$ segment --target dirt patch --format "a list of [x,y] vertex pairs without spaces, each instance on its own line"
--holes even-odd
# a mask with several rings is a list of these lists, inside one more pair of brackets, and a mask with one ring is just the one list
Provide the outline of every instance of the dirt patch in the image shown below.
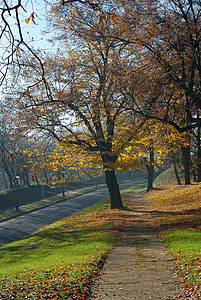
[[131,197],[129,206],[132,210],[128,216],[130,219],[130,226],[125,228],[121,233],[121,238],[119,242],[114,248],[107,261],[102,272],[93,288],[91,299],[102,299],[106,300],[119,299],[125,299],[129,300],[136,299],[140,300],[157,299],[164,299],[168,300],[177,299],[188,299],[181,292],[180,284],[181,280],[176,273],[174,264],[162,240],[157,235],[152,221],[150,208],[148,202],[138,193],[133,193]]

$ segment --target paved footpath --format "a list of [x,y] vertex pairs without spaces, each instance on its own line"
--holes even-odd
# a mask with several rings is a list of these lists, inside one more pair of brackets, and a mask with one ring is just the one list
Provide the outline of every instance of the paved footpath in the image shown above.
[[92,295],[90,299],[107,300],[143,300],[158,299],[162,300],[187,299],[184,295],[179,295],[181,291],[179,286],[180,280],[174,270],[174,265],[162,240],[154,234],[153,226],[150,222],[150,208],[146,200],[141,197],[137,192],[130,195],[130,206],[132,210],[129,216],[131,222],[123,233],[119,243],[115,246],[104,267],[101,275],[93,289]]
[[[23,215],[17,217],[7,221],[0,223],[0,247],[2,246],[23,238],[37,231],[46,226],[64,218],[70,216],[83,209],[98,202],[103,199],[108,198],[108,192],[107,188],[102,188],[102,189],[87,193],[69,200],[61,202],[39,210]],[[137,184],[144,183],[144,181],[140,181],[124,183],[120,185],[120,189],[124,189]]]

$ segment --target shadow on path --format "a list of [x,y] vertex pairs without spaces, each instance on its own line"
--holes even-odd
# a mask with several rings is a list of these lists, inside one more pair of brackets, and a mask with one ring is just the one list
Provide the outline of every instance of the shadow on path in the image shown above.
[[90,299],[119,300],[135,300],[133,299],[141,300],[158,299],[163,300],[186,299],[184,295],[182,297],[181,291],[179,286],[180,280],[174,270],[174,264],[163,242],[158,236],[154,234],[154,226],[150,221],[150,214],[152,213],[146,200],[142,198],[139,194],[133,193],[130,199],[130,212],[127,216],[130,225],[122,232],[122,236],[119,242],[113,249],[104,267],[101,275],[93,288],[93,292]]

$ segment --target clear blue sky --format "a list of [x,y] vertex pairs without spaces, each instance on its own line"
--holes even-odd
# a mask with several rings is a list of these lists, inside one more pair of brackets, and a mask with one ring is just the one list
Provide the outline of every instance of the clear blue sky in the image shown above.
[[[21,19],[22,23],[21,21],[23,32],[23,34],[26,39],[27,43],[31,41],[31,45],[33,45],[35,49],[42,48],[40,49],[51,50],[53,45],[46,40],[51,39],[52,35],[50,34],[44,34],[44,33],[47,29],[46,16],[47,12],[50,7],[46,6],[43,0],[37,1],[33,1],[29,0],[26,6],[26,8],[27,12],[22,14]],[[34,20],[36,24],[34,24],[32,20],[27,24],[24,19],[28,19],[33,12],[35,17]]]
[[[52,50],[52,44],[46,40],[51,39],[52,35],[50,34],[46,35],[42,32],[46,30],[47,26],[46,21],[46,16],[47,12],[50,7],[46,6],[44,0],[22,0],[22,3],[24,3],[24,8],[26,11],[20,8],[19,12],[20,16],[20,20],[22,32],[25,41],[31,46],[37,49],[39,48],[48,50],[48,51]],[[10,51],[8,34],[5,32],[4,36],[0,39],[0,56],[4,56],[4,60],[8,54],[9,56],[9,51]],[[20,39],[19,38],[19,32],[16,23],[15,13],[16,12],[12,11],[12,15],[10,17],[7,13],[6,20],[10,26],[14,35],[16,40]],[[24,20],[28,19],[33,12],[35,17],[34,20],[36,24],[33,23],[31,19],[28,25]],[[0,23],[0,28],[2,31],[4,24],[1,18]],[[17,0],[10,0],[13,6],[17,4]],[[4,7],[3,0],[0,0],[0,8]],[[17,41],[16,44],[17,46]]]
[[[23,37],[25,41],[31,48],[36,50],[40,49],[46,52],[56,51],[58,47],[51,45],[53,44],[47,41],[52,38],[52,33],[44,34],[44,32],[48,27],[46,22],[46,18],[47,12],[50,8],[45,4],[45,0],[21,0],[24,5],[25,12],[21,7],[19,10],[19,15],[20,21]],[[8,14],[4,16],[10,27],[15,38],[15,43],[13,47],[10,43],[10,39],[8,31],[5,31],[3,35],[0,40],[0,82],[6,72],[7,68],[7,59],[12,53],[15,48],[18,44],[17,40],[19,40],[19,31],[16,25],[16,18],[14,9],[11,13],[11,16]],[[8,5],[12,7],[18,3],[18,0],[7,0]],[[4,23],[0,14],[0,34],[4,27]],[[29,18],[32,13],[34,13],[34,23],[31,18],[28,24],[24,21]],[[5,8],[4,0],[0,0],[0,9]],[[26,48],[21,44],[20,48],[26,51]]]

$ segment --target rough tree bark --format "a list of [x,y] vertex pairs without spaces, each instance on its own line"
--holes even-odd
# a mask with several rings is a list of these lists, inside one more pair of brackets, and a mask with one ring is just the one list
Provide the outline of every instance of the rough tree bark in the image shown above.
[[148,181],[147,188],[147,192],[151,190],[152,189],[153,189],[154,172],[154,150],[152,146],[149,150],[150,160],[150,162],[148,166],[147,164],[148,176]]
[[111,205],[111,209],[115,209],[115,208],[119,209],[123,208],[123,204],[121,198],[119,187],[116,176],[114,169],[112,170],[106,170],[105,172],[105,176],[106,182],[108,189],[110,197]]
[[178,171],[177,166],[177,161],[175,153],[172,151],[172,161],[174,169],[174,171],[178,185],[181,185],[182,184],[181,181]]
[[178,185],[181,185],[182,184],[179,176],[176,164],[176,162],[173,162],[174,170],[175,175],[177,180]]
[[200,127],[198,127],[197,142],[197,181],[200,182],[201,182],[201,138]]
[[190,175],[190,148],[189,146],[187,147],[183,147],[181,148],[182,154],[182,159],[184,167],[185,179],[185,185],[191,184]]

